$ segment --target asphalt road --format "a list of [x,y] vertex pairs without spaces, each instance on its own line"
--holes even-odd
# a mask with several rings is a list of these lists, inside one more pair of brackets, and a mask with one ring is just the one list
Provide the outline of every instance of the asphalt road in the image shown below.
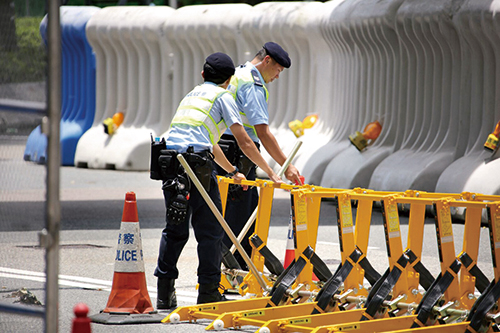
[[[156,279],[153,275],[157,257],[160,234],[164,224],[164,205],[159,183],[149,179],[149,172],[130,172],[62,167],[60,172],[61,180],[60,188],[62,216],[60,238],[59,332],[70,332],[73,315],[72,309],[79,301],[87,304],[90,310],[89,315],[95,315],[106,306],[114,271],[114,258],[125,195],[129,191],[136,192],[148,289],[154,305],[156,300]],[[15,293],[22,288],[29,290],[44,305],[45,252],[38,245],[38,233],[45,225],[45,166],[23,161],[23,152],[27,136],[0,135],[0,254],[0,304],[11,304],[20,300]],[[332,271],[336,269],[340,257],[335,208],[332,202],[324,201],[321,206],[320,223],[316,252],[328,265]],[[272,252],[280,259],[284,258],[290,209],[289,193],[276,190],[273,206],[268,244]],[[196,304],[196,271],[197,263],[195,237],[190,237],[179,263],[181,274],[176,284],[180,306]],[[92,323],[92,332],[203,332],[209,321],[203,320],[196,323],[169,324],[107,325]],[[388,266],[381,214],[375,208],[372,220],[368,256],[374,266],[381,274]],[[43,319],[0,312],[0,332],[43,332]],[[435,277],[440,270],[434,224],[430,218],[425,227],[422,261]],[[478,265],[489,278],[493,277],[487,229],[482,229],[481,234],[481,246]],[[462,251],[463,225],[454,225],[454,232],[456,252]],[[401,216],[403,243],[407,237],[407,217]],[[257,327],[244,327],[244,331],[255,331]]]

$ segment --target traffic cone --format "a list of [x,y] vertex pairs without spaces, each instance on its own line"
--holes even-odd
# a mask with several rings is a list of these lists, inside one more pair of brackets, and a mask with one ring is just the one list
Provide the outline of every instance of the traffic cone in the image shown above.
[[294,232],[293,227],[292,216],[290,215],[288,232],[288,236],[286,246],[286,251],[285,255],[284,264],[283,265],[285,269],[288,267],[295,258]]
[[[294,233],[293,224],[292,211],[290,214],[288,233],[284,263],[284,268],[286,269],[295,258],[295,254]],[[303,184],[305,183],[305,179],[303,176],[299,176],[302,183]],[[297,182],[296,185],[298,185]]]
[[91,316],[91,320],[95,322],[110,324],[115,324],[157,322],[161,322],[164,316],[158,316],[152,305],[147,289],[144,266],[141,237],[139,225],[136,201],[136,197],[134,192],[126,192],[125,201],[115,260],[114,273],[111,292],[105,309],[99,314],[95,316]]
[[[288,267],[295,258],[295,249],[294,236],[293,221],[291,213],[290,215],[288,233],[284,263],[283,265],[285,269]],[[312,277],[313,281],[319,281],[319,280],[313,271]],[[302,184],[305,184],[305,179],[302,175],[300,177]]]

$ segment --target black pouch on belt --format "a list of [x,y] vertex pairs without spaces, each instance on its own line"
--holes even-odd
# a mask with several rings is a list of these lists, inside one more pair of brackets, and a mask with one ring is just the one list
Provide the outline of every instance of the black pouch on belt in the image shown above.
[[198,153],[194,153],[192,147],[189,147],[186,153],[183,154],[186,160],[192,169],[202,185],[207,192],[210,191],[211,179],[213,168],[213,166],[210,158],[208,157],[210,153],[206,152]]
[[[237,166],[241,173],[242,173],[247,177],[252,169],[257,167],[256,166],[244,153],[238,146],[238,153],[237,151],[238,159],[235,164]],[[260,151],[260,144],[255,142],[254,143],[259,151]]]
[[256,166],[247,156],[242,153],[241,154],[239,158],[238,165],[237,165],[240,172],[246,176],[244,177],[248,177],[249,174],[253,167],[254,168]]
[[228,160],[232,165],[236,165],[237,163],[238,152],[239,148],[238,149],[236,141],[232,140],[224,139],[220,139],[218,143],[221,149]]
[[161,180],[167,180],[173,178],[177,176],[180,163],[177,158],[177,150],[164,149],[160,151],[160,155],[158,158],[158,163],[160,168]]
[[159,158],[161,154],[161,150],[167,149],[166,148],[166,143],[164,138],[163,138],[159,141],[153,140],[153,137],[151,137],[151,145],[150,168],[150,179],[157,180],[162,180],[162,177],[159,162]]

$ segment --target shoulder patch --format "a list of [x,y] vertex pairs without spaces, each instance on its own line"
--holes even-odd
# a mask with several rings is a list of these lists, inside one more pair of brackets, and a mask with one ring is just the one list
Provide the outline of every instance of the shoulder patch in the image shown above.
[[257,70],[252,68],[251,73],[254,80],[254,84],[258,86],[263,86],[263,84],[260,78]]

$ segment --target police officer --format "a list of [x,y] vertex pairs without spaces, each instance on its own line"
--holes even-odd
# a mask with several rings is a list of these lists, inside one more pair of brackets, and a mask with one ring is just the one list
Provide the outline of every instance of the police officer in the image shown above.
[[[280,166],[287,160],[276,139],[269,129],[268,92],[266,85],[278,78],[284,69],[291,67],[291,61],[287,52],[278,44],[274,42],[267,42],[255,56],[253,60],[245,63],[237,68],[228,88],[234,96],[240,112],[246,131],[257,147],[260,147],[259,141],[271,156]],[[243,192],[237,187],[233,187],[230,191],[226,207],[225,219],[236,235],[240,233],[247,221],[258,204],[258,193],[256,187]],[[300,175],[296,167],[290,164],[285,172],[286,178],[297,184],[301,184]],[[240,168],[248,180],[255,180],[255,166],[249,168]],[[247,234],[241,244],[250,256],[251,248],[247,238],[253,233],[253,226]],[[221,141],[236,142],[234,134],[227,130]],[[248,270],[245,263],[239,254],[235,253],[236,258],[242,268]],[[223,241],[226,247],[232,246],[230,238],[225,236]],[[241,165],[247,164],[244,155],[240,159]],[[224,170],[218,169],[220,175],[224,175]]]
[[281,181],[265,161],[245,131],[233,97],[226,89],[235,70],[233,62],[228,55],[218,52],[207,57],[201,73],[204,83],[196,87],[183,98],[172,121],[166,143],[166,149],[160,158],[166,174],[163,180],[163,188],[165,203],[167,209],[166,226],[162,233],[157,266],[154,275],[158,277],[158,287],[157,309],[171,309],[177,306],[174,283],[178,276],[177,262],[188,239],[189,233],[188,220],[191,216],[191,222],[198,245],[197,249],[199,262],[198,271],[199,292],[197,302],[204,303],[225,300],[218,290],[221,274],[221,245],[224,232],[218,221],[194,185],[190,186],[189,181],[181,166],[175,164],[175,154],[182,153],[195,172],[209,168],[208,176],[203,174],[198,175],[209,195],[219,210],[221,210],[221,202],[217,184],[215,168],[212,163],[213,159],[231,177],[236,180],[246,179],[235,166],[231,165],[217,144],[222,133],[229,127],[245,154],[268,174],[273,181]]

